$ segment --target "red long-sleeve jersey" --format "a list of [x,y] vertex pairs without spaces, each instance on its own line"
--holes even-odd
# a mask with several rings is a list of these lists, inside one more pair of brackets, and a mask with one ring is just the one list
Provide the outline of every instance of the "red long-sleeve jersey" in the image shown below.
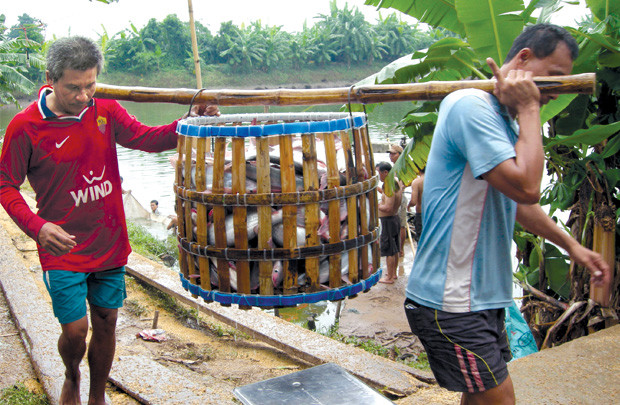
[[[76,246],[67,254],[57,257],[53,256],[38,245],[39,255],[43,271],[52,269],[85,272],[93,272],[124,266],[130,251],[124,213],[116,147],[117,143],[125,147],[150,152],[158,152],[176,148],[176,121],[168,125],[155,127],[143,125],[114,100],[96,99],[77,116],[56,117],[46,106],[45,97],[52,89],[45,85],[40,91],[38,100],[16,115],[7,128],[0,158],[0,202],[11,217],[24,232],[36,241],[41,228],[47,221],[56,224],[75,237]],[[38,210],[36,214],[31,210],[18,190],[27,177],[35,192]]]

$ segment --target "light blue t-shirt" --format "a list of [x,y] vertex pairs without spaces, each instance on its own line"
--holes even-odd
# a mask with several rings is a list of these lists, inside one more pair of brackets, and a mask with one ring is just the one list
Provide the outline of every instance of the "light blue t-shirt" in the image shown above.
[[502,162],[516,156],[514,147],[518,134],[517,124],[493,96],[480,90],[470,89],[453,92],[442,101],[426,168],[422,201],[423,230],[406,290],[407,297],[422,305],[449,312],[467,312],[507,307],[512,303],[511,245],[516,215],[516,203],[487,183],[481,176]]

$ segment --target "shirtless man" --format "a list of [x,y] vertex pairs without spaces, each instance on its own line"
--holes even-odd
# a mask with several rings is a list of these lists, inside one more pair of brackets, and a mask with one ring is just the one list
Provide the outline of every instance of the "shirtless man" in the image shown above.
[[418,243],[422,230],[422,198],[424,178],[424,169],[422,169],[420,174],[411,184],[411,198],[406,210],[409,210],[411,208],[415,208],[414,225],[414,238]]
[[[399,256],[404,258],[404,245],[406,238],[407,215],[408,207],[408,203],[407,199],[403,193],[399,209],[398,214],[400,221],[400,251]],[[402,153],[403,149],[400,145],[392,144],[388,151],[390,161],[391,161],[394,165]],[[399,186],[404,189],[404,185],[400,181]]]
[[[378,206],[379,216],[381,223],[382,231],[380,241],[381,256],[386,258],[386,275],[378,281],[386,284],[393,284],[397,276],[398,257],[400,249],[400,221],[398,213],[402,197],[402,189],[396,190],[391,197],[386,196],[383,192],[382,188],[378,188],[381,195],[381,200]],[[392,166],[386,162],[381,162],[376,168],[381,181],[384,182]]]

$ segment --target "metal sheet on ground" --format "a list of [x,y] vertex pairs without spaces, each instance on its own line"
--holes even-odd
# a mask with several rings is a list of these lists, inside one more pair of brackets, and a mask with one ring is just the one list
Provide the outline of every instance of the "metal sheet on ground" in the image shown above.
[[317,405],[355,405],[359,404],[374,405],[387,405],[393,403],[334,363],[329,363],[297,372],[236,388],[232,392],[245,405],[269,404],[274,405],[298,404]]

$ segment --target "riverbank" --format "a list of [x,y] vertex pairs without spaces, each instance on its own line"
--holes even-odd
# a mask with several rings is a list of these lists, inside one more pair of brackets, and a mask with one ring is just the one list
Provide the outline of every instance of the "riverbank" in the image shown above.
[[[209,89],[222,89],[226,88],[249,89],[260,89],[289,88],[300,89],[342,87],[347,87],[377,72],[383,68],[383,63],[351,65],[333,63],[325,66],[309,66],[295,70],[291,69],[285,70],[275,69],[269,72],[264,72],[259,70],[250,72],[233,72],[229,66],[211,66],[202,72],[202,87]],[[182,70],[151,72],[147,74],[111,73],[103,72],[97,80],[102,83],[127,86],[137,86],[171,88],[196,88],[196,77],[188,71]]]

